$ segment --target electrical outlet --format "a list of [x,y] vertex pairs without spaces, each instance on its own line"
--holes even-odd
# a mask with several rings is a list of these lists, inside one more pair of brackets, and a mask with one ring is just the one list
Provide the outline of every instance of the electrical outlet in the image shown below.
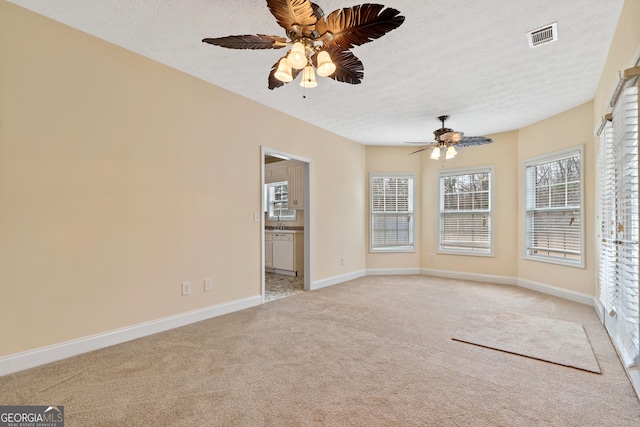
[[430,261],[435,261],[435,254],[430,254]]
[[210,279],[205,279],[204,282],[204,290],[205,292],[209,292],[212,291],[212,280]]
[[341,265],[345,265],[345,258],[343,257],[341,257]]
[[190,286],[190,282],[183,282],[182,285],[182,296],[185,296],[190,295],[191,291]]

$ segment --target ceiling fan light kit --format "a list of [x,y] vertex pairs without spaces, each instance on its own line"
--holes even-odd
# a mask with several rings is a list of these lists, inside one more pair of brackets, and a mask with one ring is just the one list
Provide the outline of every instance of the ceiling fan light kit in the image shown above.
[[281,58],[279,62],[278,67],[274,75],[279,80],[286,83],[293,81],[292,68],[289,63],[287,58]]
[[317,86],[315,74],[341,82],[358,85],[362,81],[364,68],[363,64],[349,49],[372,41],[399,27],[405,19],[397,10],[377,4],[365,4],[336,10],[325,17],[324,13],[318,5],[308,0],[267,0],[267,6],[276,19],[279,25],[285,29],[288,40],[282,37],[259,34],[255,35],[229,36],[216,38],[204,38],[203,42],[231,49],[278,49],[291,45],[290,51],[273,65],[268,81],[268,89],[274,89],[293,81],[301,71],[303,75],[300,85],[306,88]]
[[286,57],[287,61],[291,68],[298,69],[302,69],[308,64],[306,49],[303,43],[299,42],[295,42]]
[[[260,34],[206,38],[201,41],[209,44],[232,49],[279,49],[290,46],[289,51],[272,66],[268,79],[268,88],[272,90],[293,81],[302,72],[300,84],[303,88],[312,88],[317,86],[316,74],[341,82],[358,85],[362,81],[364,68],[363,64],[349,49],[364,44],[379,38],[402,25],[405,19],[398,10],[378,4],[364,4],[336,10],[325,17],[323,10],[317,4],[307,0],[266,0],[268,8],[280,26],[285,30],[287,37]],[[435,142],[427,144],[412,154],[432,148],[430,159],[439,160],[442,156],[446,160],[454,158],[457,154],[455,146],[460,147],[491,143],[491,139],[483,137],[464,137],[464,134],[445,127],[445,122],[450,116],[443,115],[438,117],[442,124],[441,128],[434,131]]]
[[312,88],[317,86],[317,82],[315,77],[315,73],[313,67],[310,65],[308,65],[304,67],[303,72],[303,76],[300,85],[301,86],[305,88]]
[[320,51],[318,54],[318,63],[317,72],[319,76],[327,77],[334,73],[336,69],[336,65],[332,62],[329,54],[325,51]]

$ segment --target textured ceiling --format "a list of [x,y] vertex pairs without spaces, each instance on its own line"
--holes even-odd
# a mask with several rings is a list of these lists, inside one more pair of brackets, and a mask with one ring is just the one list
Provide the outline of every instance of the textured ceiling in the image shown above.
[[[406,19],[403,26],[372,42],[351,50],[364,64],[364,79],[360,85],[351,85],[320,77],[318,88],[302,89],[296,81],[272,91],[267,88],[267,77],[273,64],[283,55],[284,50],[230,50],[202,43],[203,38],[257,33],[285,36],[266,6],[266,0],[9,0],[18,5],[212,83],[360,143],[376,145],[398,145],[408,141],[433,141],[433,129],[439,128],[438,115],[451,115],[446,125],[471,137],[518,129],[593,99],[624,0],[542,0],[534,1],[492,0],[386,0],[381,3],[399,10]],[[558,23],[559,41],[532,49],[528,47],[526,32],[554,22]],[[314,0],[328,15],[333,10],[362,3],[348,0]]]

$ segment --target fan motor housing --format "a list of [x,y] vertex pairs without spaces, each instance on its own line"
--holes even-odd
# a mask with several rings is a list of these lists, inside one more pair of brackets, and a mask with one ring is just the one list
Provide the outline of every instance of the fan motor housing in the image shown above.
[[433,132],[435,136],[435,138],[438,142],[440,140],[440,136],[446,133],[454,132],[453,129],[443,127],[443,128],[438,129]]

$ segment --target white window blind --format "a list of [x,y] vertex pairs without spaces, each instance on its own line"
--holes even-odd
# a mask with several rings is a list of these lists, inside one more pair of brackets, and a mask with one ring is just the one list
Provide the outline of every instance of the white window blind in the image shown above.
[[296,210],[289,209],[288,200],[288,182],[284,181],[283,182],[279,182],[267,184],[268,216],[268,220],[290,221],[296,219]]
[[371,186],[370,191],[371,204],[370,209],[370,251],[414,251],[414,176],[401,174],[371,174],[370,182]]
[[600,292],[600,299],[604,307],[608,310],[614,307],[616,295],[615,288],[615,279],[617,266],[615,245],[616,235],[616,198],[615,194],[616,182],[616,165],[613,135],[613,126],[607,125],[601,134],[598,157],[598,178],[600,233],[601,238],[598,277]]
[[477,255],[492,255],[492,219],[491,198],[492,168],[477,169],[439,172],[439,252],[454,253],[461,253]]
[[582,175],[582,147],[560,152],[530,160],[525,163],[526,233],[526,258],[583,267],[583,218],[582,195],[583,190]]
[[613,116],[613,123],[606,126],[601,136],[599,151],[599,211],[601,222],[601,240],[598,278],[600,290],[600,300],[605,309],[605,324],[614,341],[635,385],[640,379],[640,365],[639,266],[639,222],[638,143],[638,87],[631,87],[624,90],[614,109]]

